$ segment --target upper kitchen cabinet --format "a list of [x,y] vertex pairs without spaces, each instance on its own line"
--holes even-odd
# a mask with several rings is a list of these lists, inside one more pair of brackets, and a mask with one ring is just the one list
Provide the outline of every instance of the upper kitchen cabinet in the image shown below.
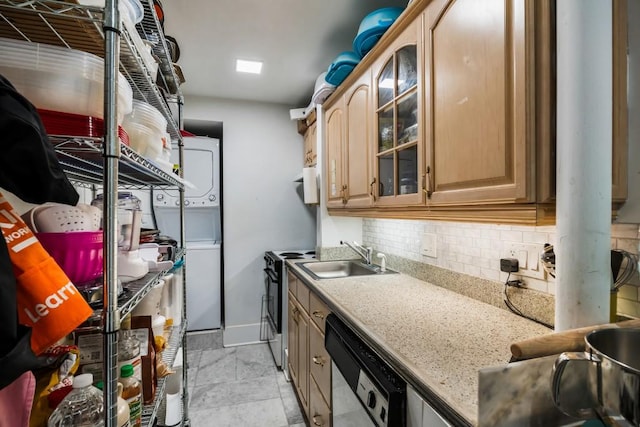
[[[555,0],[414,0],[327,101],[324,121],[327,153],[328,205],[332,214],[382,218],[434,219],[527,224],[550,224],[555,222],[556,80]],[[613,155],[612,202],[614,214],[627,198],[627,13],[625,0],[613,0],[613,123],[612,146]]]
[[326,111],[325,118],[325,124],[326,142],[325,147],[327,186],[327,207],[332,208],[343,207],[346,202],[346,181],[343,177],[343,146],[345,138],[345,132],[344,125],[345,119],[343,98],[339,97]]
[[307,119],[305,119],[305,129],[303,134],[304,148],[304,167],[312,167],[317,165],[317,134],[316,115],[315,111],[312,111]]
[[373,195],[376,205],[393,205],[422,204],[424,200],[422,193],[423,145],[420,116],[421,110],[421,95],[422,85],[420,65],[422,65],[421,20],[418,16],[382,53],[372,67],[374,86],[374,113],[375,132],[373,149],[375,180]]
[[355,81],[332,102],[326,111],[326,143],[328,184],[327,188],[328,196],[328,207],[333,208],[337,207],[344,208],[371,206],[373,186],[372,182],[370,149],[371,143],[371,75],[369,70],[365,70]]
[[[551,74],[555,71],[549,64],[554,63],[555,47],[555,17],[552,10],[554,2],[546,0],[539,4],[536,1],[536,14],[545,18],[536,22],[539,27],[535,37],[537,61],[536,71],[537,139],[538,143],[537,158],[537,197],[539,218],[548,214],[550,220],[554,218],[556,189],[555,172],[556,168],[555,155],[555,80]],[[628,135],[627,80],[627,0],[613,0],[612,5],[613,32],[612,37],[612,75],[613,79],[612,94],[612,210],[614,215],[626,200],[628,192],[627,181]]]
[[425,99],[424,118],[427,142],[425,187],[429,206],[531,202],[535,201],[533,174],[535,141],[533,99],[536,90],[533,82],[535,58],[534,50],[527,47],[527,32],[533,28],[534,2],[526,0],[439,0],[431,3],[425,10]]

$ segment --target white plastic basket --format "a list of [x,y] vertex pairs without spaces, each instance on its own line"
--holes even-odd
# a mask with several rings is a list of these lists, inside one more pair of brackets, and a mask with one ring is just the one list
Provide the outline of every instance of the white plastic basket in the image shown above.
[[97,207],[80,203],[76,206],[54,203],[46,203],[35,207],[22,217],[34,233],[84,232],[91,231],[99,231],[101,223],[101,210]]

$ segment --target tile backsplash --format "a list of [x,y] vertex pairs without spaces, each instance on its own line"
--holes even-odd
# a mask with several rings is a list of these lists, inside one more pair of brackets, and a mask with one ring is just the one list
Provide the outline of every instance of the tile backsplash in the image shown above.
[[[429,221],[378,219],[363,219],[363,242],[377,251],[396,256],[415,262],[430,265],[492,282],[504,283],[508,274],[500,271],[500,259],[507,257],[519,258],[534,269],[537,258],[545,243],[555,244],[556,226],[528,226]],[[613,224],[611,232],[612,236],[612,249],[622,249],[637,254],[640,240],[639,228],[637,224]],[[618,310],[619,314],[640,318],[640,296],[638,290],[640,283],[637,273],[631,283],[622,287],[618,295]],[[537,271],[531,271],[531,277],[524,277],[527,288],[546,294],[554,295],[556,283],[554,278],[543,272],[542,265],[539,263]]]

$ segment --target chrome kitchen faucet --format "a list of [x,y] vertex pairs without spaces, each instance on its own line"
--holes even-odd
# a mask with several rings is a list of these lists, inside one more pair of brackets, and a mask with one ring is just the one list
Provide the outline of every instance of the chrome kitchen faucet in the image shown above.
[[340,241],[340,244],[345,245],[349,247],[353,250],[361,257],[366,261],[366,264],[371,265],[372,261],[371,262],[373,251],[372,247],[365,247],[361,245],[354,241],[354,242],[350,243],[346,241]]

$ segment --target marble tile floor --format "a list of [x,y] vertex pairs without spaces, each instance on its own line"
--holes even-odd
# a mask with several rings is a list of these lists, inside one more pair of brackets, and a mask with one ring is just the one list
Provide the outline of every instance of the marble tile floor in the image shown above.
[[189,333],[187,337],[187,349],[189,405],[189,418],[191,427],[259,427],[305,427],[305,421],[295,396],[292,382],[287,382],[282,371],[277,369],[267,344],[262,343],[226,348],[222,347],[222,334],[221,329],[209,332],[199,333]]

